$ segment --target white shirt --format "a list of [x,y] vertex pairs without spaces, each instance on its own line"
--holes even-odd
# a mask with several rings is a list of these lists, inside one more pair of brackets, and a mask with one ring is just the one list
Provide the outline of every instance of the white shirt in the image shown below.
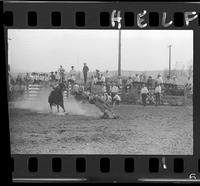
[[172,84],[176,85],[177,84],[177,80],[176,79],[172,79]]
[[70,75],[75,76],[76,75],[76,71],[74,70],[70,70]]
[[103,82],[105,82],[105,77],[103,75],[101,78],[102,83]]
[[79,91],[79,87],[78,84],[75,84],[73,87],[74,91],[77,92]]
[[109,78],[110,77],[108,72],[106,72],[105,75],[106,78]]
[[57,73],[56,75],[55,73],[55,78],[58,79],[60,79],[60,75]]
[[158,77],[160,78],[157,78],[157,82],[160,84],[164,83],[163,82],[163,81],[162,77]]
[[141,94],[147,94],[148,92],[148,91],[147,87],[143,87],[141,90]]
[[107,99],[110,103],[112,101],[112,97],[109,95],[108,94]]
[[155,89],[155,93],[161,93],[161,86],[157,86]]
[[115,95],[113,99],[119,101],[121,101],[121,99],[119,95]]
[[135,79],[136,82],[140,82],[140,79],[138,75]]
[[111,89],[111,92],[116,93],[119,91],[118,87],[117,86],[113,86]]

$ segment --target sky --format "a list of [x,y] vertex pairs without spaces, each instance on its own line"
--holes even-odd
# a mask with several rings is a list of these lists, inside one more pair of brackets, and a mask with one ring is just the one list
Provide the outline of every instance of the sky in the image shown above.
[[[11,72],[48,72],[57,70],[61,64],[64,67],[66,71],[69,71],[71,66],[73,65],[77,71],[82,70],[83,63],[86,62],[91,72],[98,68],[100,71],[111,70],[117,70],[118,66],[118,44],[119,30],[90,30],[54,29],[50,30],[40,29],[8,29],[8,63],[10,64]],[[121,30],[121,66],[122,70],[134,71],[157,70],[163,70],[168,68],[169,56],[169,52],[168,45],[172,45],[172,67],[182,68],[184,64],[186,68],[193,60],[193,30]]]

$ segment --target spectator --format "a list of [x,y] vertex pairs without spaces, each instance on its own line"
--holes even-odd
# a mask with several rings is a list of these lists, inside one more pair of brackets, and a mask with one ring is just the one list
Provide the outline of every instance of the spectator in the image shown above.
[[84,81],[85,85],[87,82],[87,74],[89,70],[89,69],[86,63],[84,63],[83,71]]
[[127,81],[126,85],[130,85],[131,86],[133,81],[131,77],[130,75]]
[[143,82],[143,74],[140,74],[139,77],[139,81],[142,82]]
[[146,84],[143,84],[141,89],[142,103],[145,107],[146,105],[147,93],[149,92],[146,86],[144,85]]
[[110,79],[109,71],[107,70],[106,69],[105,77],[105,81],[107,84]]
[[160,105],[161,101],[161,87],[159,83],[156,83],[155,92],[155,98],[156,106],[159,105]]
[[112,98],[110,94],[106,93],[106,100],[109,105],[113,104],[112,103]]
[[100,78],[101,76],[100,81],[103,83],[105,83],[105,77],[102,73],[101,75]]
[[50,81],[53,82],[55,81],[55,77],[54,72],[51,72],[50,77]]
[[71,65],[71,69],[69,73],[70,74],[70,78],[71,76],[73,80],[74,79],[75,81],[76,77],[75,79],[76,75],[76,72],[73,65],[72,67]]
[[148,92],[147,97],[148,104],[152,105],[155,104],[154,99],[154,94],[153,96],[154,90],[149,90],[149,94]]
[[174,85],[177,85],[177,80],[176,76],[173,76],[172,79],[171,83]]
[[147,77],[145,73],[143,73],[143,81],[142,79],[143,82],[147,82]]
[[106,91],[108,94],[111,90],[111,86],[110,82],[107,82],[106,85]]
[[149,76],[147,82],[148,89],[152,89],[153,85],[153,81],[152,76]]
[[72,74],[70,74],[70,76],[68,80],[68,83],[69,81],[72,85],[72,87],[75,82],[75,80],[76,80],[74,75]]
[[169,75],[167,75],[167,78],[165,82],[167,84],[171,84],[171,79]]
[[63,67],[62,66],[61,64],[60,67],[58,70],[60,77],[61,82],[64,82],[65,78],[65,71]]
[[138,74],[136,74],[134,81],[136,82],[140,82],[140,78]]
[[96,84],[98,80],[97,76],[94,76],[94,80],[93,78],[94,84]]
[[31,80],[29,74],[30,73],[26,73],[26,77],[25,75],[24,79],[26,86],[27,91],[28,90],[29,84]]
[[118,84],[120,88],[122,85],[122,78],[119,76],[117,80],[118,80]]
[[99,81],[100,78],[100,72],[97,68],[96,70],[96,76]]
[[186,88],[192,91],[193,87],[193,82],[191,77],[189,76],[186,84],[185,85]]
[[119,104],[121,100],[120,96],[117,94],[113,97],[113,106],[118,105],[119,105]]
[[111,88],[111,96],[113,101],[114,96],[117,94],[118,94],[119,90],[119,89],[116,85],[114,82]]
[[168,90],[171,86],[172,81],[171,80],[170,76],[168,75],[166,80],[165,83],[165,88]]
[[161,75],[159,73],[156,80],[156,82],[161,85],[163,84],[163,80]]
[[[62,83],[62,80],[64,80],[63,78],[60,78],[59,73],[57,71],[55,71],[55,79],[58,82],[60,79]],[[62,73],[61,74],[62,74]],[[62,79],[62,80],[61,80]]]

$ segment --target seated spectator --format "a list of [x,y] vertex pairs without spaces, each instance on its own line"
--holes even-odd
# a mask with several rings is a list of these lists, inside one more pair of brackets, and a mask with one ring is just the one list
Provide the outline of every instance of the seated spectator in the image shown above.
[[141,89],[142,103],[145,107],[146,105],[147,93],[149,92],[145,84],[143,84]]
[[55,73],[55,80],[58,81],[60,80],[60,77],[58,72],[56,70]]
[[95,75],[98,80],[100,79],[100,72],[97,68],[96,71],[96,75]]
[[173,76],[172,79],[171,83],[174,85],[177,85],[177,80],[176,76]]
[[75,77],[72,73],[68,79],[68,83],[69,82],[72,84],[76,83],[75,82]]
[[50,77],[50,81],[53,82],[55,81],[55,77],[54,72],[51,72]]
[[131,76],[130,76],[127,81],[126,84],[128,85],[132,85],[133,80],[132,80]]
[[165,81],[166,84],[171,84],[171,79],[169,75],[167,75],[167,77]]
[[119,104],[121,100],[120,96],[117,94],[113,97],[113,106],[118,105],[119,105]]
[[110,106],[112,103],[112,98],[110,94],[106,94],[107,100],[107,102]]
[[73,91],[75,94],[79,92],[79,86],[76,82],[73,87]]
[[111,96],[113,100],[113,98],[117,93],[118,95],[119,90],[118,86],[114,83],[113,84],[111,88]]

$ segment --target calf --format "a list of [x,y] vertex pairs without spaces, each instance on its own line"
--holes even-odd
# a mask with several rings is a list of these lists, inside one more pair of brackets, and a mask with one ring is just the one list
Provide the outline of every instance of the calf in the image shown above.
[[50,106],[51,111],[52,110],[52,106],[57,106],[57,110],[59,113],[59,105],[63,110],[65,113],[65,110],[63,102],[63,93],[62,95],[63,91],[63,87],[60,85],[57,87],[52,91],[51,92],[48,98],[48,102]]

